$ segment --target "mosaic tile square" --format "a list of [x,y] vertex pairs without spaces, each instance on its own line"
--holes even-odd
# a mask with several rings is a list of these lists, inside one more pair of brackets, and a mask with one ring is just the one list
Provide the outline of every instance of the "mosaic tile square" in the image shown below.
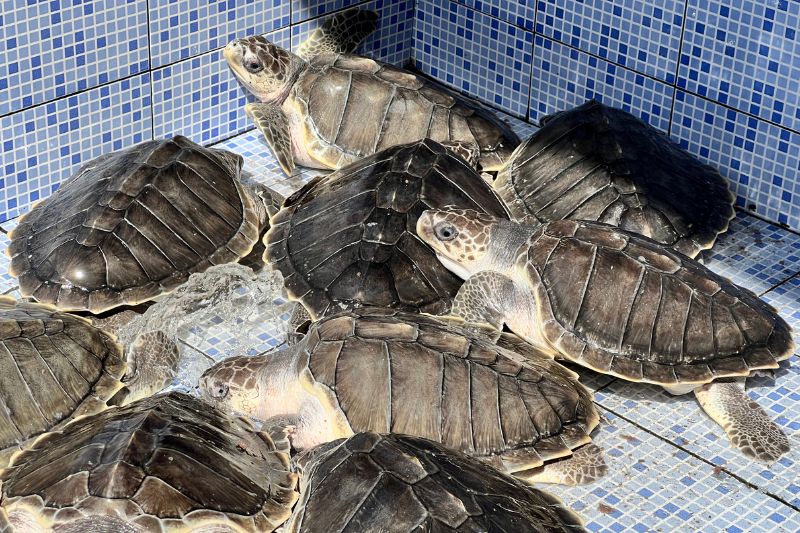
[[537,35],[535,40],[530,101],[530,121],[536,121],[547,115],[577,106],[593,98],[608,105],[623,109],[639,117],[646,122],[664,131],[668,131],[674,88],[646,76],[597,58],[553,40]]
[[460,0],[460,2],[472,8],[530,31],[534,30],[535,19],[536,15],[536,4],[535,0]]
[[2,231],[0,234],[0,294],[4,294],[17,286],[16,279],[9,274],[8,271],[10,264],[10,259],[6,252],[10,240],[6,232]]
[[3,173],[0,179],[0,222],[12,218],[28,210],[32,203],[49,195],[85,162],[102,154],[138,143],[152,138],[149,74],[145,73],[42,105],[37,106],[0,118],[0,137],[3,145],[1,158]]
[[679,72],[678,87],[800,132],[800,41],[797,37],[797,31],[800,26],[800,2],[788,1],[734,3],[716,0],[689,0]]
[[332,13],[341,9],[354,6],[364,0],[291,0],[291,18],[293,24],[303,22],[313,18]]
[[527,114],[533,34],[508,23],[456,3],[442,0],[424,0],[417,3],[414,49],[414,58],[418,69],[457,89],[491,104],[518,117],[525,118]]
[[572,487],[540,485],[545,489],[559,496],[563,502],[581,515],[588,531],[793,531],[800,526],[800,513],[771,496],[741,483],[724,471],[717,470],[714,466],[693,456],[607,410],[600,409],[605,419],[593,435],[593,441],[605,450],[609,472],[604,478],[587,485]]
[[779,127],[678,89],[675,96],[671,136],[682,146],[705,161],[716,166],[730,180],[732,190],[737,196],[737,205],[744,206],[767,219],[777,221],[795,228],[800,227],[800,154],[800,134]]
[[[379,15],[377,30],[363,42],[357,52],[378,60],[402,67],[409,61],[412,53],[414,2],[410,0],[393,1],[387,0],[374,0],[359,4],[358,8],[376,11]],[[297,48],[328,16],[324,16],[292,25],[292,49]]]
[[[154,137],[159,138],[180,134],[187,136],[196,142],[206,144],[215,142],[255,127],[244,111],[245,103],[257,100],[237,80],[229,68],[220,49],[152,71]],[[280,46],[289,47],[289,29],[285,28],[265,36]]]
[[118,2],[111,0],[92,0],[81,2],[55,1],[46,2],[4,1],[0,18],[0,116],[148,70],[147,2]]
[[[772,465],[765,465],[747,458],[731,446],[723,430],[704,413],[692,394],[676,397],[664,392],[660,387],[617,380],[597,394],[597,400],[602,406],[667,439],[689,452],[715,465],[719,471],[729,472],[756,486],[760,490],[776,497],[796,507],[800,507],[800,484],[797,477],[800,460],[800,368],[796,356],[783,362],[773,378],[759,377],[747,379],[747,390],[749,397],[767,411],[789,437],[791,451]],[[764,299],[775,307],[797,332],[800,327],[800,277],[795,277],[764,295]]]
[[268,33],[283,27],[288,27],[290,23],[290,3],[282,0],[230,0],[219,2],[198,2],[194,0],[149,0],[150,12],[151,56],[154,68],[163,66],[225,46],[231,40],[252,35]]
[[677,66],[686,0],[659,0],[655,1],[627,0],[623,2],[603,0],[539,0],[536,23],[536,32],[614,63],[657,78],[674,85]]
[[731,279],[737,284],[747,288],[758,294],[762,294],[800,271],[800,236],[777,226],[738,211],[727,232],[719,236],[713,247],[702,252],[700,256],[706,266],[715,272]]
[[503,114],[498,114],[498,117],[510,124],[512,128],[522,141],[528,138],[539,129],[538,126],[512,116]]

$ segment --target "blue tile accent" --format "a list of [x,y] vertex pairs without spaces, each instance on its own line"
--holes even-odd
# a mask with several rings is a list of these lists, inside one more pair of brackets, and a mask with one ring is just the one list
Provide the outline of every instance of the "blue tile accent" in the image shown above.
[[643,75],[602,60],[553,40],[537,35],[535,40],[530,105],[530,120],[535,121],[546,115],[582,104],[593,98],[632,113],[654,126],[666,132],[669,126],[670,112],[674,88]]
[[3,176],[4,183],[0,191],[0,221],[5,221],[28,210],[33,201],[47,197],[85,162],[104,153],[123,148],[151,138],[150,93],[150,75],[145,73],[49,103],[37,106],[0,118],[0,138],[3,144],[0,168],[4,169]]
[[301,22],[327,14],[358,4],[362,0],[285,0],[286,4],[291,4],[291,16],[293,24]]
[[675,81],[686,0],[630,0],[612,2],[607,0],[538,0],[536,32],[615,63],[649,75],[671,84]]
[[[180,134],[187,136],[199,143],[209,144],[253,128],[252,123],[243,110],[247,101],[255,101],[254,97],[240,85],[228,67],[220,49],[153,71],[153,110],[155,139]],[[289,48],[289,28],[265,36],[280,46]]]
[[8,1],[2,2],[2,20],[0,24],[0,116],[148,70],[147,2],[120,2],[112,0],[97,0],[81,2],[34,2]]
[[739,206],[754,207],[755,212],[767,218],[796,228],[800,227],[800,152],[800,134],[787,130],[688,93],[677,91],[675,101],[671,135],[680,144],[704,160],[718,167],[729,178]]
[[527,116],[533,34],[517,27],[459,4],[445,0],[422,0],[417,3],[414,58],[419,69],[464,92],[473,95],[519,117]]
[[679,73],[678,87],[800,132],[800,39],[796,36],[800,25],[800,3],[793,1],[739,3],[690,0]]
[[154,67],[159,67],[215,49],[223,47],[234,38],[270,32],[290,25],[290,10],[289,3],[283,0],[231,0],[215,2],[197,2],[193,0],[150,0],[150,30],[152,41],[151,54]]
[[463,4],[469,7],[490,15],[530,31],[534,29],[536,13],[536,0],[458,0]]

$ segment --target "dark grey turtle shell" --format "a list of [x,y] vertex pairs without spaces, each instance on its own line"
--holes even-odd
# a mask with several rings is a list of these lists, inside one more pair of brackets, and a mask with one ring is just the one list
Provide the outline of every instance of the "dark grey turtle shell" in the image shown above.
[[205,525],[209,531],[223,531],[226,524],[238,526],[237,531],[272,531],[287,519],[296,500],[296,476],[289,473],[289,454],[278,450],[269,435],[255,431],[249,422],[228,416],[200,400],[184,394],[174,392],[148,398],[71,422],[62,431],[49,435],[19,457],[4,476],[2,487],[2,505],[10,520],[25,523],[26,512],[57,531],[151,531],[197,530]]
[[8,297],[0,297],[0,469],[10,455],[34,437],[50,430],[75,416],[96,412],[105,408],[107,402],[122,386],[121,379],[125,371],[121,346],[110,336],[89,324],[87,319],[56,311],[50,306],[15,301]]
[[580,519],[552,495],[517,481],[481,462],[426,439],[393,434],[360,433],[348,439],[335,441],[313,449],[309,460],[303,467],[300,499],[286,528],[287,533],[333,533],[387,531],[390,523],[392,532],[447,531],[470,532],[584,532]]
[[308,131],[309,151],[332,168],[340,168],[339,159],[344,151],[346,161],[351,162],[393,146],[429,138],[438,141],[464,141],[474,143],[481,151],[480,162],[483,170],[497,170],[521,141],[513,130],[484,107],[440,86],[431,83],[423,77],[364,57],[329,53],[316,56],[291,90],[290,99],[294,101]]
[[313,180],[286,200],[281,211],[270,220],[271,227],[265,238],[267,250],[264,258],[282,272],[290,298],[302,301],[314,318],[354,305],[372,305],[435,312],[444,310],[463,282],[443,266],[429,246],[416,236],[416,223],[423,210],[450,205],[465,207],[507,218],[507,211],[489,185],[463,161],[434,141],[426,140],[390,148],[329,175]]
[[241,156],[222,150],[205,148],[180,135],[172,139],[147,142],[100,157],[88,163],[56,192],[31,210],[12,233],[9,254],[12,258],[10,272],[18,277],[22,294],[63,309],[86,310],[96,313],[124,304],[136,304],[173,289],[187,280],[191,273],[200,272],[215,264],[235,261],[247,254],[258,239],[259,215],[254,200],[238,180],[242,162]]
[[579,107],[542,118],[542,128],[520,146],[499,173],[494,186],[508,206],[514,218],[520,220],[531,216],[541,222],[564,219],[599,221],[650,237],[691,257],[712,245],[718,234],[726,230],[730,219],[734,217],[733,198],[726,179],[715,169],[703,163],[671,141],[665,134],[627,112],[592,101]]
[[488,460],[511,472],[539,467],[546,461],[570,455],[572,450],[590,442],[589,434],[600,421],[590,392],[578,382],[577,375],[548,357],[529,358],[507,351],[485,339],[471,335],[454,323],[428,315],[409,313],[383,308],[360,308],[334,315],[312,324],[307,335],[297,346],[308,354],[308,370],[315,380],[333,392],[353,431],[370,431],[408,434],[435,440],[453,449]]
[[790,328],[774,309],[751,292],[714,273],[702,265],[645,237],[597,222],[563,220],[548,223],[531,236],[527,252],[520,256],[517,264],[530,278],[545,338],[566,357],[592,369],[632,380],[668,385],[709,382],[716,378],[747,375],[754,369],[776,368],[779,361],[792,356],[794,345]]

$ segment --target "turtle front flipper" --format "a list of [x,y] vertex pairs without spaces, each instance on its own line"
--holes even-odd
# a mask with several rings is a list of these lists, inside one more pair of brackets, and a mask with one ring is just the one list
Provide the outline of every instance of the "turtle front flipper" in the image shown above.
[[695,389],[695,394],[701,406],[710,417],[724,429],[732,444],[746,455],[760,461],[772,463],[790,450],[788,438],[761,407],[747,395],[744,389],[744,380],[729,380],[709,383]]
[[138,336],[131,346],[127,355],[129,372],[122,380],[125,385],[108,403],[112,405],[126,405],[134,401],[156,394],[169,385],[177,375],[180,355],[176,344],[163,331],[149,331]]
[[327,18],[322,25],[313,32],[298,48],[295,52],[298,56],[308,61],[312,58],[323,53],[348,54],[354,52],[364,39],[376,30],[378,15],[375,11],[352,8]]
[[515,476],[529,483],[550,483],[571,486],[588,484],[604,476],[607,472],[607,465],[605,461],[603,449],[595,444],[588,444],[574,451],[572,455],[561,460],[546,464],[541,467],[528,471],[514,473]]
[[291,175],[295,167],[294,157],[292,149],[288,118],[278,106],[260,103],[250,103],[245,106],[246,114],[251,117],[257,127],[261,130],[283,170],[287,175]]
[[453,303],[451,314],[463,319],[468,323],[479,324],[487,324],[500,331],[506,321],[506,305],[514,299],[514,288],[513,281],[504,275],[493,271],[479,272],[468,278],[458,291]]

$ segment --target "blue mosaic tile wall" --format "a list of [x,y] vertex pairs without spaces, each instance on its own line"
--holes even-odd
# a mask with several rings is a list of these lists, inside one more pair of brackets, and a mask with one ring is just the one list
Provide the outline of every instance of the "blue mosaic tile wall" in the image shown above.
[[299,44],[308,31],[316,27],[323,16],[357,4],[380,12],[379,30],[365,44],[365,50],[378,59],[401,65],[411,59],[414,0],[331,1],[319,0],[0,0],[0,170],[0,223],[25,212],[32,203],[47,196],[86,161],[105,152],[146,140],[180,133],[206,145],[221,141],[253,128],[242,110],[248,98],[223,61],[220,50],[233,38],[259,33],[286,47]]
[[416,7],[413,55],[417,68],[508,113],[535,123],[544,115],[578,105],[591,98],[626,109],[664,131],[688,150],[715,166],[729,178],[739,206],[775,222],[800,231],[800,3],[796,0],[726,2],[721,0],[417,0]]

